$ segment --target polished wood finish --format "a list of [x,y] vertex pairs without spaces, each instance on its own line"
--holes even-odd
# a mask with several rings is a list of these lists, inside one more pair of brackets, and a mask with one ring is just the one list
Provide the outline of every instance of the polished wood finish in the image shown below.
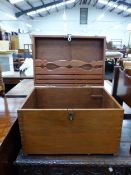
[[11,90],[6,93],[6,97],[8,97],[13,98],[11,97],[16,98],[25,97],[31,92],[34,87],[34,80],[32,79],[25,79],[23,80],[19,83],[13,88]]
[[[65,175],[74,174],[85,175],[89,174],[89,172],[96,174],[96,173],[100,175],[103,174],[109,174],[109,167],[112,167],[114,171],[113,170],[114,175],[119,173],[120,174],[124,175],[128,175],[126,169],[130,169],[131,161],[129,150],[130,145],[131,141],[131,121],[129,120],[125,120],[123,121],[120,147],[118,155],[119,156],[105,155],[92,155],[94,156],[88,155],[45,155],[41,156],[35,155],[30,155],[26,156],[20,152],[15,163],[17,166],[19,173],[19,175],[37,175],[35,174],[43,175],[43,173],[47,175],[59,175],[57,174]],[[112,85],[109,81],[105,81],[105,88],[110,94]],[[25,86],[25,89],[30,88],[29,84],[27,82],[20,82],[20,84],[22,83],[22,86]],[[9,106],[14,103],[11,99],[8,99],[8,106]],[[2,136],[0,137],[4,137],[4,141],[6,139],[6,135]],[[3,106],[4,103],[3,99],[0,103],[0,105],[2,101],[2,106]],[[15,109],[16,108],[12,106],[12,111],[17,109]],[[15,96],[15,91],[11,94]],[[16,143],[13,141],[16,139],[12,139],[12,143]],[[6,145],[6,148],[9,148],[11,151],[10,147]],[[17,102],[17,103],[14,104],[20,104],[16,98]],[[29,80],[34,84],[33,80]],[[2,107],[4,111],[5,108],[6,107]],[[4,175],[4,172],[0,174]],[[7,167],[4,170],[6,171]]]
[[5,92],[5,86],[3,82],[2,72],[1,69],[1,65],[0,68],[0,95],[4,96]]
[[34,59],[35,81],[35,85],[44,85],[48,84],[57,85],[87,84],[92,85],[103,85],[104,80],[103,75],[104,77],[104,62],[105,38],[103,37],[83,37],[73,36],[71,41],[69,43],[68,39],[64,36],[34,36],[33,39],[33,55]]
[[15,72],[13,75],[3,76],[3,80],[6,86],[7,85],[10,84],[8,85],[12,84],[16,85],[16,84],[20,83],[21,80],[26,79],[33,79],[33,76],[28,76],[28,77],[24,75],[19,73],[20,72]]
[[[78,87],[36,87],[33,91],[24,104],[22,108],[18,112],[20,129],[24,153],[29,154],[116,154],[118,150],[120,140],[121,126],[123,118],[123,110],[120,106],[103,88]],[[32,142],[34,146],[32,148]],[[80,95],[78,99],[78,94]]]
[[[31,95],[30,95],[22,108],[25,109],[23,108],[31,109],[32,107],[35,109],[44,109],[52,108],[59,109],[75,109],[80,108],[84,109],[89,108],[119,108],[120,106],[115,101],[103,88],[94,87],[55,87],[36,87],[33,91]],[[78,94],[82,94],[79,97],[78,99]],[[33,106],[29,103],[32,102]]]
[[47,84],[55,85],[60,84],[62,83],[63,84],[65,85],[76,84],[74,85],[79,84],[77,85],[82,84],[86,84],[84,83],[89,84],[93,85],[91,84],[97,85],[99,85],[104,82],[101,80],[76,80],[72,79],[74,80],[61,80],[63,81],[59,80],[55,80],[55,83],[54,80],[36,80],[35,82],[40,85]]
[[[25,76],[24,74],[20,74],[20,72],[15,72],[13,75],[3,76],[3,80],[5,85],[5,93],[9,92],[11,89],[12,89],[23,80],[26,79],[31,80],[29,79],[33,79],[33,76]],[[25,91],[28,91],[28,87],[26,90],[23,90],[23,94],[20,94],[20,97],[25,97]],[[14,97],[18,97],[17,93],[18,94],[19,94],[19,90],[17,88],[17,92],[14,96]],[[9,98],[11,96],[12,98],[12,94],[9,94]],[[21,92],[21,89],[20,90]]]
[[[6,97],[11,97],[9,98],[13,97],[12,98],[14,97],[17,98],[21,97],[25,97],[29,95],[30,92],[31,94],[33,87],[34,89],[34,80],[32,79],[25,79],[21,81],[20,80],[20,84],[19,82],[16,86],[6,93]],[[111,94],[112,90],[112,83],[110,81],[106,80],[104,82],[104,87],[109,94]]]
[[[121,139],[119,153],[118,151],[118,156],[106,155],[25,155],[21,150],[15,162],[16,165],[19,171],[19,175],[30,175],[28,174],[35,175],[37,174],[42,175],[44,174],[49,175],[97,175],[111,175],[109,174],[118,175],[130,175],[131,173],[131,156],[129,152],[129,148],[131,141],[131,120],[123,120]],[[108,171],[113,169],[113,172]]]
[[124,101],[127,105],[131,107],[131,69],[126,69],[122,70],[120,66],[119,67],[115,67],[114,76],[113,87],[113,91],[112,93],[113,95],[119,102],[120,103],[122,104],[123,102]]
[[[73,37],[70,42],[62,36],[33,36],[33,50],[35,76],[34,81],[37,86],[27,98],[25,103],[22,108],[18,112],[20,130],[23,149],[26,154],[116,154],[118,150],[123,116],[123,110],[120,106],[102,87],[97,87],[104,84],[104,61],[105,41],[105,37]],[[54,85],[57,87],[49,87]],[[96,86],[90,86],[92,85],[98,85]],[[34,147],[31,147],[33,143]]]
[[20,98],[15,99],[13,98],[9,98],[3,97],[5,98],[0,98],[0,175],[15,175],[16,173],[16,168],[14,168],[13,163],[13,162],[16,158],[21,146],[20,139],[18,124],[17,117],[17,109],[20,108],[20,107],[24,101],[24,99]]

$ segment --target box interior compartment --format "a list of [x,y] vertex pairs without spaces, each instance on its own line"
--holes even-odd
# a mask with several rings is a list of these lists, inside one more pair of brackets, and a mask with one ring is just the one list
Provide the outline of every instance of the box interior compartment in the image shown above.
[[60,88],[62,87],[48,88],[38,87],[34,89],[32,93],[29,97],[25,104],[24,103],[23,109],[44,109],[49,108],[53,109],[66,108],[64,109],[72,108],[72,109],[76,108],[80,109],[79,108],[83,109],[86,108],[117,108],[121,107],[117,104],[117,102],[113,100],[111,96],[102,88],[95,88],[85,87],[87,88],[79,87],[81,88],[75,87],[70,87],[64,88],[66,87]]

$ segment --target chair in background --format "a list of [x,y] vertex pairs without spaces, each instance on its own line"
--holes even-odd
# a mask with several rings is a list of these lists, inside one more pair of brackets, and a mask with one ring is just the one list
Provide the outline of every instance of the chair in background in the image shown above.
[[[130,108],[131,108],[131,69],[125,69],[121,70],[123,69],[119,66],[116,66],[114,70],[114,76],[113,85],[113,89],[112,94],[118,102],[122,105],[123,105],[123,102],[127,104],[129,107]],[[127,115],[126,111],[125,109],[124,115],[124,119],[131,119],[131,109],[130,109],[128,114]],[[131,145],[130,147],[130,155],[131,153]]]
[[5,95],[5,86],[3,82],[2,73],[1,66],[0,68],[0,95],[3,96]]
[[25,58],[32,58],[32,46],[33,48],[32,44],[24,44],[25,56]]
[[32,58],[32,44],[24,44],[24,49],[18,49],[18,54],[14,54],[13,56],[14,60],[14,67],[15,71],[19,71],[20,66],[23,64],[26,58]]
[[123,69],[119,66],[115,66],[114,73],[113,88],[112,94],[118,102],[122,105],[123,101],[124,102],[130,107],[131,107],[131,69],[125,69],[121,70]]

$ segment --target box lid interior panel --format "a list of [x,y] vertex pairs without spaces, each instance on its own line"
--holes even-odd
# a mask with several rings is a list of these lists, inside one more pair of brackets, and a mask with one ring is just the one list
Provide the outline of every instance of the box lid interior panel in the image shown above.
[[69,42],[68,38],[63,36],[34,36],[33,39],[34,47],[33,51],[34,59],[35,81],[35,85],[81,85],[85,84],[94,85],[103,85],[104,80],[103,75],[104,77],[104,60],[105,54],[104,56],[105,44],[105,38],[103,37],[83,37],[73,36]]

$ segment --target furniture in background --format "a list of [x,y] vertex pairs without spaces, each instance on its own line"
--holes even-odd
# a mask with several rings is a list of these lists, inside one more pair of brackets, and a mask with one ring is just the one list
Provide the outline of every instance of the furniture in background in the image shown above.
[[32,55],[32,44],[24,44],[24,49],[26,52],[25,53],[29,54],[27,55]]
[[[126,69],[122,70],[120,66],[119,67],[115,67],[114,76],[113,85],[113,89],[112,94],[121,105],[122,105],[124,101],[130,108],[131,106],[131,69]],[[131,114],[125,114],[125,117],[123,118],[130,118],[131,120]],[[131,145],[130,147],[130,154],[131,152]]]
[[24,97],[25,97],[30,94],[34,87],[34,80],[32,79],[23,79],[23,81],[22,79],[20,83],[19,83],[6,93],[6,97],[15,98],[21,97],[19,98]]
[[124,69],[131,69],[131,51],[127,56],[127,57],[120,60],[120,66]]
[[9,41],[7,40],[0,40],[0,50],[6,51],[4,50],[9,50]]
[[19,83],[22,81],[20,80],[27,79],[33,79],[33,76],[27,76],[24,74],[20,74],[20,72],[15,72],[14,75],[3,76],[3,80],[5,84],[5,92],[7,92]]
[[111,80],[112,82],[114,67],[115,65],[119,64],[119,60],[123,57],[123,54],[120,52],[116,50],[106,50],[105,57],[105,79]]
[[14,51],[6,50],[8,51],[0,51],[0,62],[2,73],[3,76],[8,75],[13,75],[14,73],[13,57],[12,55]]
[[0,40],[6,40],[10,41],[10,35],[12,35],[4,30],[0,29]]
[[125,69],[131,69],[131,60],[129,61],[124,61],[123,59],[122,63],[122,67]]
[[113,48],[118,49],[122,48],[123,46],[123,41],[120,39],[111,39],[112,45]]
[[21,146],[20,139],[18,123],[17,118],[17,110],[22,104],[24,100],[24,98],[11,98],[3,97],[5,98],[0,97],[0,175],[17,175],[17,173],[16,169],[13,165],[13,163],[15,160],[17,156]]
[[22,65],[25,60],[25,49],[18,49],[18,54],[14,54],[13,57],[13,61],[14,59],[13,64],[14,62],[14,67],[15,71],[19,71],[19,67]]
[[114,74],[113,87],[112,94],[118,102],[122,105],[124,101],[130,108],[131,106],[131,69],[125,69],[121,70],[123,69],[119,66],[116,66],[114,70]]
[[24,44],[24,49],[18,49],[18,54],[13,54],[14,63],[14,67],[15,71],[19,71],[20,66],[22,65],[26,58],[32,58],[32,44]]
[[7,40],[9,43],[9,49],[15,50],[19,48],[19,44],[18,33],[14,32],[8,33],[10,32],[7,32],[0,27],[0,40],[4,40],[2,41]]
[[14,50],[18,50],[19,48],[19,39],[18,35],[12,35],[11,38],[11,49]]
[[1,67],[0,68],[0,93],[3,97],[5,93],[5,86],[3,82],[2,74]]

